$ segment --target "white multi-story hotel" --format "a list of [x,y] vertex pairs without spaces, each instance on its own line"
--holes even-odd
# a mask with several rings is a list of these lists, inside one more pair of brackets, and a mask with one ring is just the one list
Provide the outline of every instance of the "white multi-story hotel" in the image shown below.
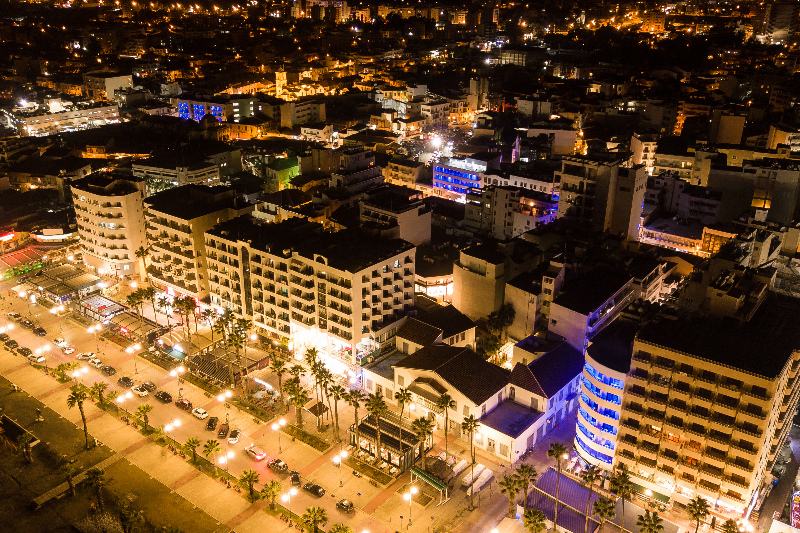
[[140,247],[145,245],[145,231],[143,201],[144,197],[144,181],[135,177],[113,173],[99,172],[71,183],[71,188],[81,246],[83,250],[85,263],[102,274],[107,273],[122,276],[131,276],[139,273],[139,265],[135,253]]
[[315,347],[328,359],[349,365],[357,363],[360,357],[369,353],[392,335],[414,305],[415,245],[400,239],[386,239],[348,230],[332,233],[323,231],[322,225],[297,217],[275,224],[262,224],[249,217],[240,217],[213,227],[205,236],[212,305],[233,310],[235,314],[251,318],[261,336],[289,344],[301,357],[309,347]]

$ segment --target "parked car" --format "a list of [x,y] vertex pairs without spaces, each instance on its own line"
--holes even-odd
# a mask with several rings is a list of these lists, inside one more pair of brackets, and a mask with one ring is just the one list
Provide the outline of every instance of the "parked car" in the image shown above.
[[36,325],[31,321],[27,319],[21,319],[20,321],[20,325],[25,328],[28,329],[33,329]]
[[239,429],[235,429],[230,432],[230,434],[228,438],[228,443],[231,444],[235,444],[238,442],[240,435],[241,431]]
[[27,356],[30,361],[34,363],[44,363],[45,361],[45,356],[41,354],[28,354]]
[[217,434],[219,439],[227,437],[229,429],[229,425],[226,423],[222,423],[219,427]]
[[95,357],[96,354],[92,352],[81,352],[75,357],[79,360],[89,360]]
[[133,380],[129,377],[127,376],[122,376],[117,381],[120,386],[127,388],[131,388],[134,384]]
[[206,430],[214,431],[216,428],[219,420],[218,417],[213,416],[208,419],[206,425]]
[[353,502],[346,499],[341,499],[336,504],[336,508],[341,511],[345,513],[350,513],[354,512],[355,508]]
[[53,343],[57,346],[63,348],[67,346],[68,344],[64,338],[60,337],[53,339]]
[[103,364],[100,359],[95,358],[93,358],[88,361],[88,364],[98,369],[102,369],[104,365]]
[[316,484],[312,483],[307,483],[303,486],[303,490],[304,490],[318,497],[322,497],[325,493],[325,490],[320,486]]
[[17,349],[17,353],[26,357],[31,355],[33,351],[26,347],[20,347]]
[[149,393],[142,385],[138,385],[133,387],[132,388],[133,393],[137,394],[138,396],[143,397],[147,396]]
[[209,413],[208,412],[201,408],[194,408],[192,411],[192,415],[201,420],[203,420],[209,417]]
[[289,471],[288,466],[286,463],[279,459],[274,459],[269,461],[267,465],[270,469],[276,472],[281,473],[285,473]]
[[63,353],[67,355],[69,355],[75,352],[75,348],[71,346],[67,346],[63,348],[62,349]]
[[7,317],[12,320],[17,320],[22,317],[21,316],[19,313],[13,312],[9,312],[8,314],[7,312]]
[[38,336],[42,337],[46,335],[46,330],[43,328],[39,326],[40,327],[35,327],[32,332]]
[[7,341],[11,337],[6,333],[0,333],[0,341]]
[[152,381],[148,381],[141,384],[142,387],[149,392],[151,392],[155,391],[156,387],[156,386]]
[[181,398],[175,401],[175,405],[179,408],[183,410],[190,411],[192,408],[192,402],[185,398]]
[[289,476],[290,482],[292,486],[300,486],[301,484],[301,479],[298,471],[290,471]]
[[107,365],[100,368],[101,372],[102,372],[108,376],[111,376],[116,374],[116,370],[112,367]]
[[168,392],[162,390],[155,393],[154,396],[155,398],[164,403],[171,403],[172,399],[171,395],[167,393]]
[[18,342],[12,339],[8,339],[10,340],[5,341],[5,346],[10,349],[14,349],[18,347],[19,346]]
[[266,453],[260,448],[254,444],[252,444],[249,446],[244,448],[245,452],[257,461],[263,460],[266,456]]

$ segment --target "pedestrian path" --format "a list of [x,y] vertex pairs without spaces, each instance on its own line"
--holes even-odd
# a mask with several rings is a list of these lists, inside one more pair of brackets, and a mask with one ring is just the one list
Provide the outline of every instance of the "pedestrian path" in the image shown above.
[[[50,500],[59,496],[69,489],[69,484],[65,482],[34,499],[37,508]],[[115,453],[115,454],[83,472],[73,477],[73,484],[76,485],[86,479],[86,472],[92,468],[97,468],[102,470],[122,459],[122,455]]]

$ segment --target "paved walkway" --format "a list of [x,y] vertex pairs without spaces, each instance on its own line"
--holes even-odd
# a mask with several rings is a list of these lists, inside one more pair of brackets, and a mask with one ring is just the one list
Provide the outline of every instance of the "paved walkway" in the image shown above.
[[[61,495],[69,489],[69,484],[65,482],[34,499],[37,508],[52,499]],[[102,470],[122,459],[122,456],[118,454],[114,454],[114,455],[103,461],[97,464],[93,468],[98,468]],[[73,484],[76,485],[83,481],[86,477],[86,472],[92,468],[90,468],[73,477]]]

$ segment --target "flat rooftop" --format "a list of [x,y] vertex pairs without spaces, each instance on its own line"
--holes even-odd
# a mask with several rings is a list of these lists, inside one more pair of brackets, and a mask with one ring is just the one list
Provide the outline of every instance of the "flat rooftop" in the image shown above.
[[774,296],[764,302],[749,322],[743,323],[730,319],[717,320],[696,318],[662,321],[645,325],[637,334],[637,340],[685,353],[710,362],[735,368],[770,380],[778,376],[795,351],[800,349],[800,302],[787,298]]
[[544,414],[519,404],[511,400],[506,400],[480,419],[481,423],[496,430],[505,435],[515,438],[520,435]]
[[562,291],[555,299],[553,303],[582,314],[587,315],[598,308],[633,278],[629,274],[607,268],[596,268],[572,280],[567,280]]

